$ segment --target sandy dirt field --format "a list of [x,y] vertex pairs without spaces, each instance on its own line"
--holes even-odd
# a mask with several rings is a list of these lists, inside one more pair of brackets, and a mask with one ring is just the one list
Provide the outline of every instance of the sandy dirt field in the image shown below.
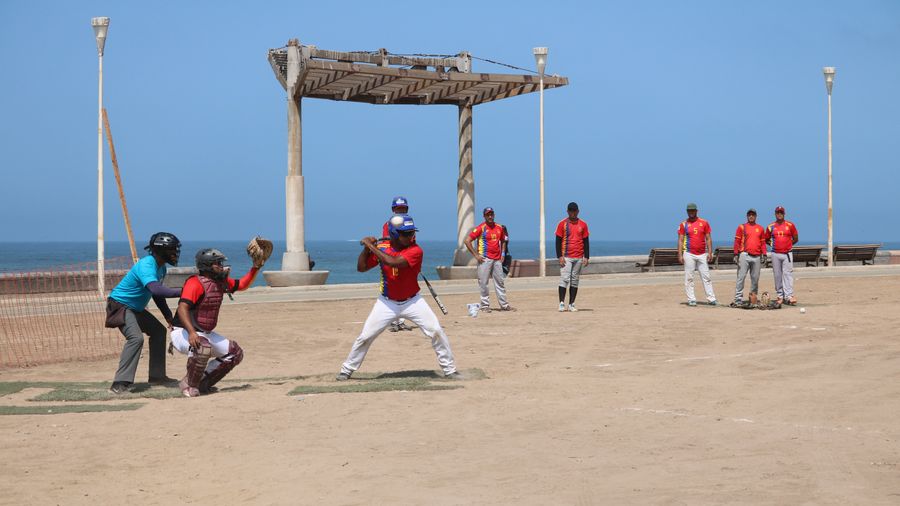
[[[140,400],[146,404],[136,411],[0,417],[0,504],[702,504],[900,504],[900,270],[889,276],[806,279],[798,273],[797,292],[806,313],[790,307],[776,311],[750,311],[720,307],[687,307],[678,277],[650,286],[582,287],[578,297],[579,313],[557,313],[555,287],[524,291],[511,282],[510,299],[518,312],[465,317],[464,303],[477,301],[475,294],[443,296],[452,314],[442,318],[461,369],[480,368],[489,378],[461,382],[459,389],[289,396],[297,381],[256,381],[247,389],[191,399]],[[225,306],[218,330],[244,346],[246,358],[228,379],[328,374],[336,374],[373,303],[368,300],[235,304]],[[360,372],[438,370],[429,342],[417,332],[384,333],[373,346]],[[0,371],[0,381],[98,381],[111,379],[118,359]],[[1,398],[0,404],[24,405],[41,390],[31,389]],[[730,301],[734,282],[719,277],[715,287],[721,301]],[[181,377],[184,357],[168,357],[168,375]],[[136,381],[147,380],[146,347]],[[762,289],[772,291],[771,272],[764,271]]]

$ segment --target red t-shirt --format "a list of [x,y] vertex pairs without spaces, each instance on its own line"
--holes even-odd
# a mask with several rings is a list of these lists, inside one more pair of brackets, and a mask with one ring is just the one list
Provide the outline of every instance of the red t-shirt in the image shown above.
[[[381,264],[380,294],[395,301],[403,301],[412,297],[420,291],[417,279],[420,272],[423,258],[423,250],[416,243],[398,252],[392,248],[389,241],[382,241],[377,244],[378,249],[390,256],[403,256],[409,264],[406,268],[394,268]],[[369,252],[367,257],[366,264],[370,268],[380,263],[375,255]]]
[[692,222],[688,220],[681,222],[678,231],[678,236],[684,236],[682,240],[682,247],[691,254],[700,255],[706,253],[706,237],[711,234],[711,228],[709,223],[702,218],[698,218]]
[[579,218],[574,224],[567,218],[559,222],[555,234],[558,237],[562,238],[562,256],[568,258],[582,258],[584,255],[584,239],[590,236],[587,223]]
[[762,255],[766,253],[766,246],[765,242],[766,236],[766,231],[762,226],[756,223],[752,224],[746,223],[737,227],[734,240],[734,252],[736,255],[742,252],[746,252],[751,255]]
[[472,230],[468,236],[475,241],[475,248],[477,253],[489,259],[499,260],[503,257],[502,242],[509,239],[503,226],[496,222],[491,226],[484,222]]
[[766,241],[771,240],[773,249],[776,253],[788,253],[793,249],[794,238],[798,238],[798,232],[796,226],[790,221],[784,220],[781,224],[774,222],[769,225],[766,230]]

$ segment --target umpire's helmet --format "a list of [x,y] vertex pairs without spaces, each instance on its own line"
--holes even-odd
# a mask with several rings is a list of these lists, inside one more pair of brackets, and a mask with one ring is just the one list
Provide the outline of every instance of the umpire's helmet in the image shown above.
[[157,232],[151,236],[149,243],[144,249],[148,251],[153,255],[157,255],[171,265],[176,266],[179,260],[181,243],[177,237],[173,234],[165,232]]
[[214,271],[213,266],[217,264],[226,267],[225,263],[228,259],[221,251],[213,248],[208,248],[199,250],[195,257],[197,269],[201,275],[216,279],[224,279],[227,275],[227,271],[223,270],[218,273]]

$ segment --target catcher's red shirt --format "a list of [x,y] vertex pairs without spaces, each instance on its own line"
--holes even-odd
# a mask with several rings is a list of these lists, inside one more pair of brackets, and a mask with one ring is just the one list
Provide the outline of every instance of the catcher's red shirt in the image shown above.
[[568,258],[582,258],[584,255],[584,239],[590,236],[587,223],[580,219],[573,223],[567,218],[559,222],[555,234],[558,237],[562,238],[562,256]]
[[777,221],[770,224],[766,230],[766,240],[771,240],[773,249],[777,253],[787,253],[793,250],[794,238],[798,238],[798,231],[795,225],[791,221],[784,220],[779,224]]
[[469,235],[471,239],[476,240],[475,248],[478,253],[488,259],[499,260],[502,258],[502,242],[508,240],[504,227],[495,221],[492,226],[484,222],[472,230]]
[[766,253],[766,230],[760,225],[756,223],[746,223],[737,227],[734,240],[734,252],[736,255],[746,251],[750,255],[760,256]]
[[[392,248],[389,241],[382,241],[377,244],[378,249],[390,256],[401,256],[405,258],[409,265],[403,268],[394,268],[381,264],[380,268],[381,272],[380,291],[383,296],[396,301],[405,301],[420,292],[417,278],[420,272],[423,258],[423,251],[420,246],[414,244],[398,252]],[[377,257],[372,253],[368,251],[366,265],[371,268],[380,263]]]
[[711,234],[711,225],[705,220],[699,217],[694,221],[686,220],[681,223],[678,230],[678,235],[683,236],[682,241],[682,247],[691,254],[698,255],[706,254],[706,237]]

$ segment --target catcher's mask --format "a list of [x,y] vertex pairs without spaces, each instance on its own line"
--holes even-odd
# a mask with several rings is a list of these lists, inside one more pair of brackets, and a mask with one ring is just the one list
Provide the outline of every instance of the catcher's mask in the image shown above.
[[214,265],[218,265],[224,268],[229,266],[225,264],[227,257],[220,251],[213,248],[199,250],[195,256],[197,269],[201,275],[218,280],[222,280],[226,278],[228,274],[227,269],[223,269],[217,272],[214,268]]
[[404,214],[393,215],[389,222],[389,233],[391,238],[398,239],[401,233],[406,233],[408,234],[417,231],[417,229],[411,216]]
[[157,232],[151,236],[149,243],[144,249],[156,256],[157,255],[173,266],[177,265],[180,255],[181,241],[173,234],[165,232]]

